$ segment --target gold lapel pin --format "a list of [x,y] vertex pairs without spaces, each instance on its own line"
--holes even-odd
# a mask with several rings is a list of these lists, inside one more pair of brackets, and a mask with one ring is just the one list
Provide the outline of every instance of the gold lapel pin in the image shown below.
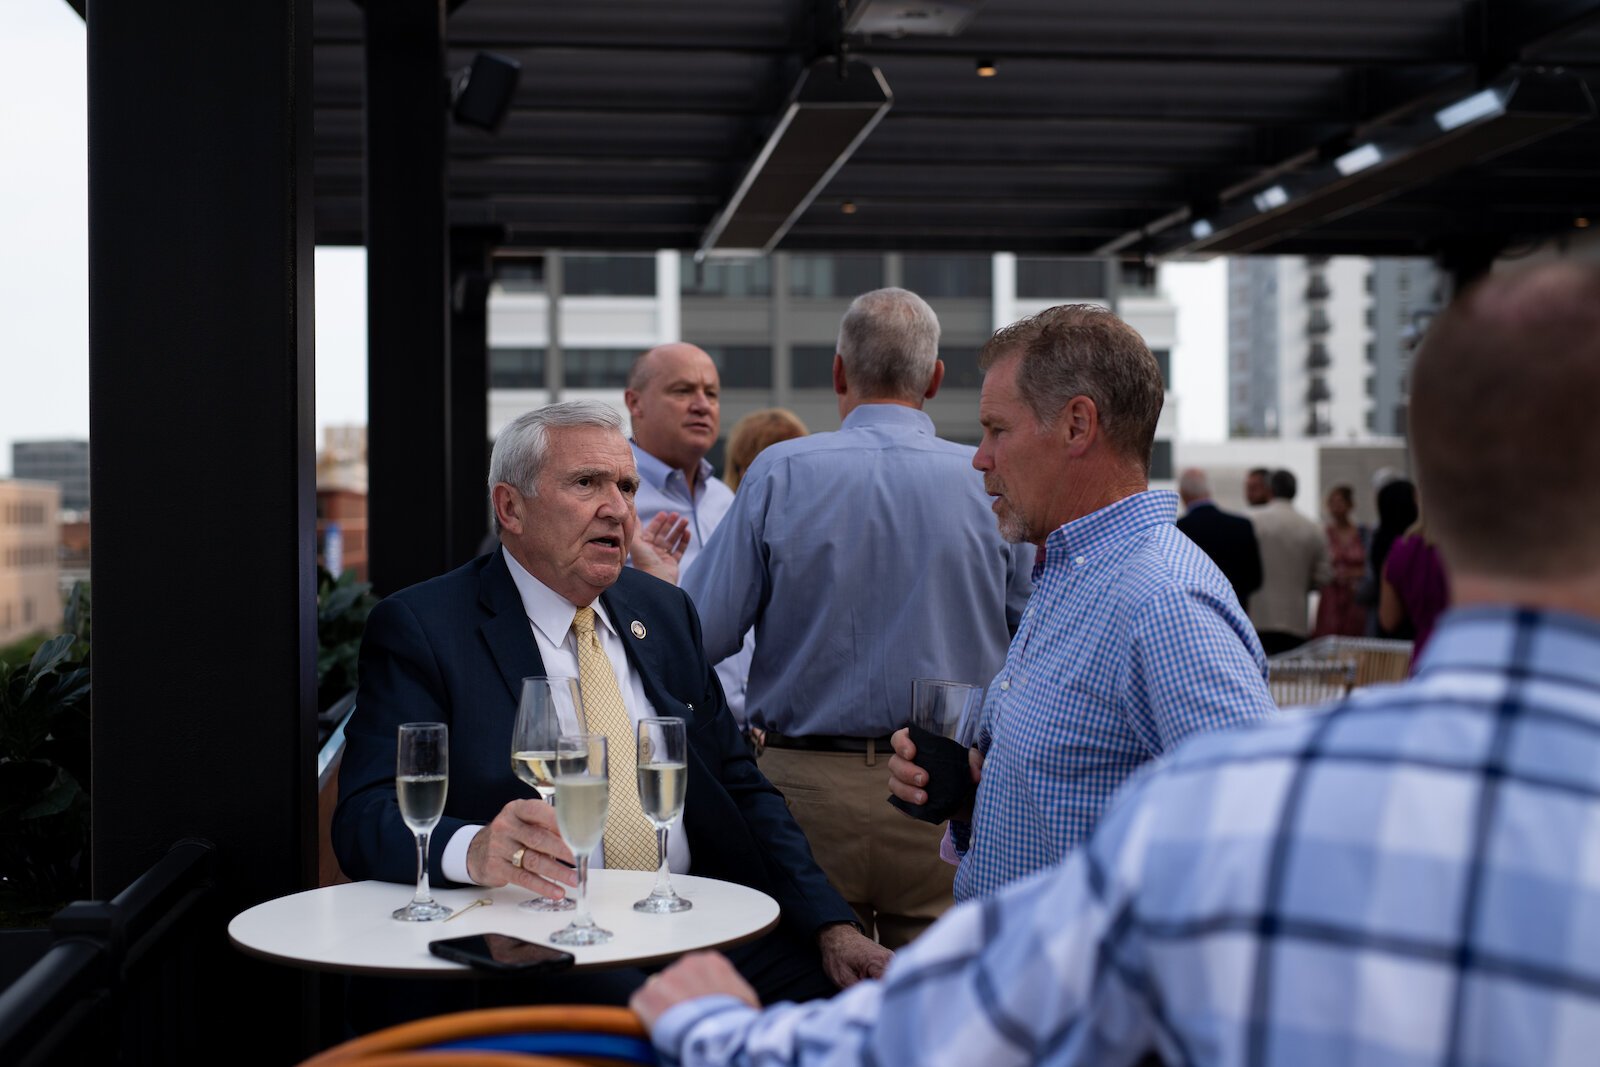
[[634,637],[638,639],[643,639],[646,635],[646,628],[640,621],[634,620],[631,624],[631,631]]

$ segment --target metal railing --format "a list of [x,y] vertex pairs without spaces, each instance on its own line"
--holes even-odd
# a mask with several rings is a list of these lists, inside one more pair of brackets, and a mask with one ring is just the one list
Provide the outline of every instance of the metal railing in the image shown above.
[[186,1061],[196,1026],[185,1010],[196,1005],[193,987],[204,980],[204,912],[214,900],[214,846],[202,839],[181,840],[163,858],[110,901],[79,901],[65,907],[51,919],[52,943],[43,956],[0,994],[0,1063],[21,1067],[70,1062],[176,1063]]

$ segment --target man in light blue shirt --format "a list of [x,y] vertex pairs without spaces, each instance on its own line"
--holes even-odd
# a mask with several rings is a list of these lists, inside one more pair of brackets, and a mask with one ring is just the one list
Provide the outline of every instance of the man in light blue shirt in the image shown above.
[[[733,502],[733,491],[715,475],[706,457],[720,434],[720,376],[710,355],[692,344],[678,342],[656,346],[640,355],[631,369],[624,399],[631,419],[631,444],[640,480],[635,503],[641,532],[662,512],[678,513],[686,524],[682,555],[675,560],[680,574],[698,557]],[[745,726],[744,691],[748,662],[744,655],[713,659],[732,715],[741,728]],[[672,580],[669,572],[656,575]]]
[[860,984],[833,1000],[758,1012],[719,956],[695,955],[657,978],[633,999],[666,1064],[1025,1064],[1364,1065],[1592,1065],[1600,1037],[1600,523],[1600,426],[1591,409],[1600,389],[1600,268],[1568,262],[1488,278],[1434,321],[1414,362],[1409,428],[1431,534],[1451,571],[1454,601],[1407,684],[1361,689],[1321,715],[1199,737],[1128,786],[1088,842],[1063,864],[959,907],[892,963],[883,980]]
[[[1005,538],[1041,548],[1028,612],[989,691],[972,758],[982,771],[971,816],[952,816],[950,844],[961,863],[953,885],[957,900],[990,893],[1008,882],[1056,863],[1090,835],[1108,801],[1129,775],[1191,734],[1273,716],[1261,646],[1231,586],[1209,557],[1175,527],[1177,494],[1148,490],[1148,467],[1165,390],[1158,364],[1138,333],[1108,310],[1092,304],[1055,307],[997,332],[979,357],[986,374],[979,408],[985,436],[975,458]],[[909,803],[923,803],[929,772],[910,761],[916,745],[898,733],[890,789]]]
[[644,352],[633,364],[624,398],[631,420],[631,443],[641,482],[635,503],[641,528],[662,511],[676,512],[688,521],[688,538],[679,566],[686,570],[703,548],[733,502],[733,492],[716,476],[705,457],[717,441],[720,430],[720,378],[712,358],[697,346],[681,342],[661,345]]
[[883,774],[890,733],[908,720],[913,678],[928,677],[982,684],[999,669],[1028,594],[1032,548],[1005,543],[996,533],[971,448],[940,439],[922,407],[941,385],[937,317],[921,298],[903,289],[881,289],[857,298],[842,321],[832,374],[843,424],[839,430],[772,445],[754,461],[724,522],[682,582],[701,614],[708,654],[715,658],[733,653],[752,624],[757,637],[747,692],[746,717],[769,734],[760,768],[785,793],[825,873],[856,910],[864,929],[892,947],[910,940],[950,904],[951,870],[937,858],[939,827],[908,819],[886,803]]

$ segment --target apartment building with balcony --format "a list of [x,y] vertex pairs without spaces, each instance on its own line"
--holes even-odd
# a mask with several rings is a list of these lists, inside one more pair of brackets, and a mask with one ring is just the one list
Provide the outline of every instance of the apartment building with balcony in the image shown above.
[[1357,441],[1402,435],[1410,354],[1425,324],[1442,304],[1445,281],[1431,260],[1340,257],[1239,257],[1229,260],[1228,399],[1230,436]]

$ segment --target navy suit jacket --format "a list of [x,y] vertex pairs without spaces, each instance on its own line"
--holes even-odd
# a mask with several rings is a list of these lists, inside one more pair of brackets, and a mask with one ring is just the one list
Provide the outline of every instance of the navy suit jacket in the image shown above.
[[[463,567],[385,598],[370,614],[362,641],[357,709],[348,725],[331,840],[341,865],[349,877],[410,883],[415,879],[416,841],[399,816],[394,784],[398,723],[439,720],[450,727],[450,778],[445,813],[430,840],[430,878],[444,880],[439,863],[445,844],[462,825],[489,823],[508,801],[534,795],[511,771],[509,744],[523,677],[545,673],[520,596],[499,549]],[[618,581],[601,597],[656,713],[688,719],[689,774],[683,824],[691,850],[692,874],[742,883],[774,896],[786,922],[810,933],[830,922],[854,922],[854,913],[828,882],[779,791],[760,773],[726,706],[721,687],[702,650],[699,619],[686,593],[632,568],[624,568]]]
[[1241,605],[1247,608],[1250,595],[1261,587],[1262,579],[1262,563],[1253,523],[1247,518],[1220,510],[1214,504],[1202,503],[1189,509],[1185,515],[1176,521],[1176,526],[1210,557],[1232,585]]

